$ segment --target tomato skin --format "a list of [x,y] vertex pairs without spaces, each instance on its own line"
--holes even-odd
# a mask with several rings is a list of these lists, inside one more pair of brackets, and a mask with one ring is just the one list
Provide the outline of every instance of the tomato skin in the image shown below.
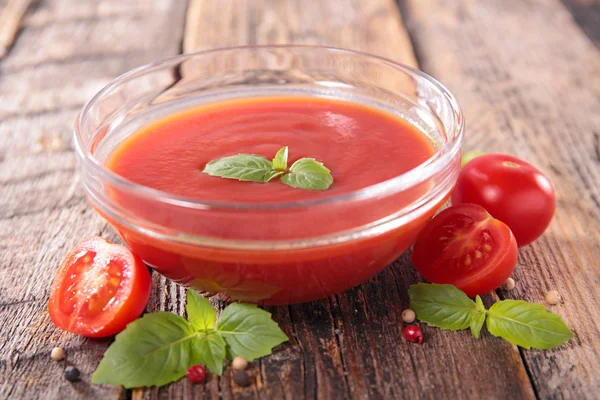
[[143,311],[149,298],[151,287],[151,277],[148,269],[140,258],[123,246],[111,243],[100,237],[89,237],[78,243],[65,258],[58,270],[54,279],[48,304],[48,311],[53,322],[57,327],[70,332],[93,338],[111,336],[123,330],[127,324],[138,318]]
[[495,218],[507,224],[513,233],[519,246],[523,246],[532,242],[543,234],[550,223],[554,214],[556,206],[556,199],[554,190],[548,178],[531,165],[515,157],[501,154],[486,154],[473,159],[463,167],[451,197],[452,204],[469,203],[477,204],[483,207]]
[[460,204],[446,209],[435,216],[419,235],[414,245],[411,260],[419,272],[432,283],[451,284],[462,290],[470,297],[486,294],[501,286],[511,274],[516,264],[518,254],[516,241],[507,225],[493,218],[480,206],[473,204]]

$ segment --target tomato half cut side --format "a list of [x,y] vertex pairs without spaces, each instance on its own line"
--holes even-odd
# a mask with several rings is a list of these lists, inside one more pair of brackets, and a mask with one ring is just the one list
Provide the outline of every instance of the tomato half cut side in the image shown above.
[[81,242],[66,256],[58,270],[52,285],[51,294],[48,306],[50,317],[56,326],[67,331],[89,337],[104,337],[116,334],[124,329],[126,325],[134,320],[143,312],[149,297],[151,286],[151,276],[143,261],[124,246],[111,243],[100,237],[89,237]]
[[460,204],[446,209],[435,216],[419,235],[414,245],[411,260],[423,277],[433,283],[451,284],[462,290],[470,297],[489,293],[504,283],[514,269],[517,259],[517,243],[507,224],[495,219],[480,206],[473,204]]

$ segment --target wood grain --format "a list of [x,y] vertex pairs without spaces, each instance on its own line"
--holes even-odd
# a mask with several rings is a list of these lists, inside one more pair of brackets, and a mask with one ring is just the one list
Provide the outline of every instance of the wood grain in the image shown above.
[[[600,261],[600,154],[599,53],[558,0],[482,1],[401,0],[409,38],[394,0],[190,0],[188,15],[185,0],[101,1],[43,0],[34,2],[23,22],[18,39],[0,67],[0,334],[0,398],[227,398],[422,398],[427,399],[450,398],[593,398],[600,388],[600,367],[598,310]],[[509,294],[499,290],[498,295],[541,302],[547,289],[557,289],[566,300],[554,308],[574,329],[577,336],[568,344],[552,351],[522,351],[484,332],[478,341],[467,332],[449,332],[424,327],[426,342],[420,347],[403,340],[400,312],[408,305],[407,286],[420,279],[405,255],[375,278],[339,296],[298,306],[267,308],[291,340],[248,368],[254,383],[246,389],[235,386],[229,367],[222,377],[210,376],[205,385],[190,385],[186,379],[165,388],[129,391],[86,384],[109,342],[83,339],[54,329],[45,310],[50,280],[61,258],[82,237],[96,233],[115,240],[115,233],[87,206],[78,183],[70,141],[71,125],[80,106],[109,80],[132,67],[179,52],[185,22],[184,51],[239,44],[270,43],[324,44],[367,51],[417,66],[411,43],[415,42],[421,68],[443,81],[457,96],[468,118],[466,149],[509,152],[537,164],[557,186],[559,209],[549,232],[538,242],[521,250],[516,276],[517,289]],[[184,311],[184,289],[155,274],[153,291],[147,310]],[[52,363],[47,354],[56,344],[67,348],[69,362],[82,369],[84,381],[71,385],[62,379],[63,363]],[[492,294],[484,299],[488,306],[498,297]]]
[[[214,398],[215,393],[224,398],[319,398],[332,399],[355,398],[413,398],[436,399],[442,395],[447,398],[497,398],[500,392],[522,399],[535,397],[518,349],[487,334],[477,341],[466,332],[457,333],[425,328],[426,342],[422,347],[409,344],[402,336],[401,311],[408,306],[407,289],[410,284],[420,280],[405,256],[375,278],[356,288],[329,299],[288,307],[270,307],[275,319],[290,338],[290,342],[280,348],[271,356],[262,359],[250,371],[254,378],[254,385],[244,389],[236,387],[228,370],[220,379],[212,377],[205,387],[190,387],[188,382],[180,382],[161,389],[133,390],[133,399],[189,398],[202,392],[207,398]],[[184,50],[188,52],[216,47],[245,44],[286,43],[319,44],[368,51],[416,66],[410,41],[402,24],[396,4],[389,0],[320,2],[280,1],[226,1],[192,0],[187,14]],[[162,304],[167,306],[174,300],[166,289]]]
[[[110,340],[90,340],[60,331],[51,323],[46,310],[50,282],[61,259],[82,237],[99,234],[114,238],[106,223],[92,211],[85,201],[76,176],[74,155],[71,144],[71,130],[77,111],[94,93],[116,76],[136,66],[179,52],[183,29],[181,24],[172,24],[172,20],[183,21],[185,5],[178,1],[83,1],[47,0],[34,3],[23,21],[19,36],[7,57],[0,64],[0,274],[0,399],[63,398],[107,399],[125,397],[127,392],[117,387],[89,385],[89,379]],[[66,364],[76,365],[82,372],[82,381],[71,385],[63,378],[62,372]],[[58,363],[51,360],[49,354],[54,345],[65,348],[69,360]],[[156,30],[156,26],[169,26],[164,32]]]
[[599,299],[600,295],[600,161],[597,144],[600,128],[600,52],[581,32],[565,8],[557,1],[484,2],[467,0],[452,2],[405,0],[403,10],[423,69],[442,80],[456,95],[464,110],[467,122],[466,150],[499,151],[510,153],[529,161],[546,173],[555,186],[558,204],[555,218],[548,231],[540,240],[520,250],[519,264],[514,274],[518,289],[510,293],[500,292],[501,296],[543,303],[547,290],[558,289],[565,301],[551,309],[559,314],[575,332],[575,338],[565,346],[549,351],[521,351],[539,398],[592,398],[600,389],[600,325],[594,316],[600,315]]
[[[358,49],[401,61],[412,66],[417,66],[409,36],[404,27],[397,7],[393,0],[376,0],[370,1],[356,0],[314,1],[284,0],[225,0],[221,1],[199,0],[190,0],[186,21],[186,28],[183,48],[186,53],[210,48],[249,44],[278,44],[293,43],[336,46],[345,48]],[[216,17],[220,23],[214,23]]]

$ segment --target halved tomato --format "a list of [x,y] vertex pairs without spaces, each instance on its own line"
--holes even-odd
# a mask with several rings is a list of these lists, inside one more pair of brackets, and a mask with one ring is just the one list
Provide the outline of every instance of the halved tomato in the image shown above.
[[416,240],[411,257],[413,264],[426,279],[433,283],[451,284],[462,290],[470,297],[489,293],[504,283],[514,269],[517,259],[517,246],[515,238],[506,224],[495,219],[480,206],[473,204],[460,204],[443,210],[425,227]]
[[113,335],[124,329],[126,325],[136,319],[143,312],[149,297],[151,286],[151,277],[149,271],[140,258],[123,246],[111,243],[100,237],[89,237],[81,242],[66,256],[56,274],[52,287],[48,308],[50,316],[56,326],[67,331],[89,337],[103,337]]

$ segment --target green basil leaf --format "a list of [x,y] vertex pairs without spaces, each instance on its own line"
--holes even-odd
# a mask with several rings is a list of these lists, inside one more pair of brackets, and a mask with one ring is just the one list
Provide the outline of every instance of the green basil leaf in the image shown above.
[[411,285],[409,289],[410,303],[410,308],[414,310],[418,319],[430,325],[444,329],[455,330],[465,329],[471,326],[471,315],[475,312],[479,312],[475,302],[468,298],[466,294],[452,285],[444,284],[432,284],[418,283],[415,285]]
[[193,342],[193,349],[199,360],[199,362],[207,367],[213,372],[220,376],[223,371],[223,364],[226,353],[226,343],[219,333],[214,331],[206,334],[203,334],[196,336]]
[[471,313],[470,322],[470,328],[473,335],[477,338],[479,338],[480,331],[484,324],[486,317],[487,312],[481,298],[478,294],[476,297],[476,310]]
[[213,176],[231,179],[237,179],[241,181],[248,181],[264,183],[269,181],[275,177],[281,175],[284,171],[278,171],[274,169],[272,163],[267,158],[257,155],[240,154],[223,158],[209,162],[205,167],[203,172]]
[[161,386],[176,381],[185,375],[188,367],[199,362],[193,355],[192,346],[197,335],[194,331],[190,323],[180,316],[166,312],[156,312],[145,315],[141,318],[127,325],[126,329],[117,335],[114,341],[106,351],[102,360],[93,375],[91,381],[95,384],[102,384],[121,385],[127,388],[153,386]]
[[290,172],[285,175],[281,178],[282,182],[292,187],[310,190],[325,190],[329,188],[333,182],[333,179],[328,168],[325,167],[322,163],[317,161],[313,158],[303,158],[296,161],[290,168]]
[[205,332],[213,329],[216,321],[216,311],[212,306],[209,300],[201,295],[193,289],[187,289],[187,299],[186,310],[188,319],[194,329],[199,332]]
[[463,166],[473,159],[482,155],[486,154],[487,153],[474,151],[475,152],[468,152],[463,154],[461,161],[461,167]]
[[488,311],[487,328],[492,335],[502,337],[511,343],[527,349],[531,347],[539,349],[548,349],[565,343],[573,336],[573,332],[569,329],[559,316],[545,309],[542,305],[518,300],[505,300],[494,303]]
[[271,354],[272,348],[288,340],[288,338],[284,333],[272,319],[270,313],[259,308],[255,305],[249,304],[233,303],[226,307],[220,315],[215,330],[224,338],[227,343],[229,352],[233,357],[240,356],[250,361],[266,355]]
[[287,169],[288,157],[288,148],[289,147],[285,146],[278,151],[275,157],[272,162],[273,168],[280,171],[286,171]]

